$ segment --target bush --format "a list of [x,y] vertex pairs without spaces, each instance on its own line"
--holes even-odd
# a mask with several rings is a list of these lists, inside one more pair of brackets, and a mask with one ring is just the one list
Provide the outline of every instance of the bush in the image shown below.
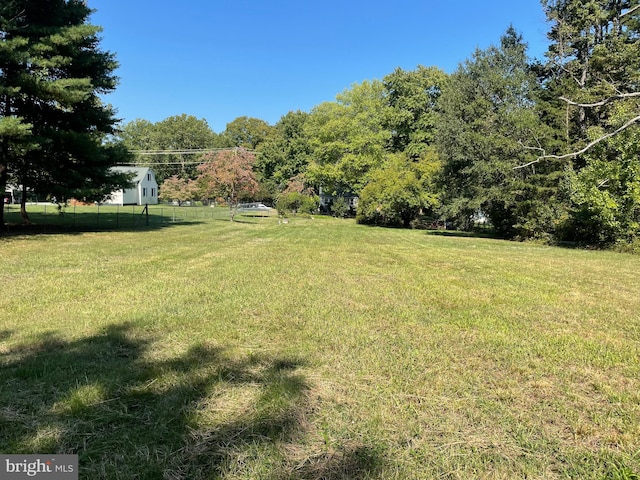
[[331,212],[334,217],[343,218],[347,217],[350,211],[350,207],[346,199],[342,197],[337,197],[333,202],[331,206]]
[[318,206],[318,201],[317,197],[296,192],[290,192],[285,194],[280,195],[276,203],[276,209],[280,215],[285,215],[290,213],[294,214],[299,213],[311,214],[317,212]]

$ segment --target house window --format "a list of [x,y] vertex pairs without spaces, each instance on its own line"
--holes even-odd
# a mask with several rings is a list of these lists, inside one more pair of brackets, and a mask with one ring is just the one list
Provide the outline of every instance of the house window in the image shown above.
[[151,191],[151,197],[154,197],[155,195],[155,188],[152,188]]
[[151,181],[151,175],[149,172],[147,175],[147,180],[150,181]]
[[143,197],[146,197],[147,195],[147,188],[145,187],[143,187],[142,192]]

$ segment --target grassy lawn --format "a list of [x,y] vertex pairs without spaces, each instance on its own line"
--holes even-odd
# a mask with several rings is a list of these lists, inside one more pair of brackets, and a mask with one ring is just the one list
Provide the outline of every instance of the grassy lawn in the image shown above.
[[186,223],[165,222],[161,228],[6,237],[0,243],[0,453],[78,453],[81,479],[331,479],[528,478],[635,479],[640,473],[640,257],[614,253],[550,248],[528,244],[359,226],[348,220],[292,218],[286,225],[273,218],[251,218],[232,223],[219,216]]
[[[57,204],[45,203],[27,205],[27,212],[33,225],[29,230],[42,233],[84,231],[93,230],[98,231],[111,230],[125,230],[140,229],[148,227],[158,228],[175,223],[216,220],[229,220],[229,210],[225,208],[175,206],[166,204],[150,205],[147,210],[144,206],[120,206],[112,205],[66,206],[63,210],[59,210]],[[5,220],[9,234],[20,233],[24,228],[19,205],[11,204],[5,206]]]

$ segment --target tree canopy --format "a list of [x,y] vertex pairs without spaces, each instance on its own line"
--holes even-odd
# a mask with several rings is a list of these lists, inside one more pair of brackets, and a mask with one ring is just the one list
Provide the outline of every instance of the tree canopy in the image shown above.
[[[110,170],[113,165],[127,159],[126,149],[104,141],[106,137],[115,133],[117,120],[113,108],[102,103],[101,96],[114,90],[117,82],[114,72],[117,65],[114,55],[99,48],[99,28],[88,23],[91,11],[84,1],[76,0],[53,0],[46,2],[12,0],[0,6],[0,187],[4,191],[8,183],[22,186],[25,192],[41,192],[55,199],[78,198],[99,199],[114,188],[128,183],[127,177]],[[28,221],[25,205],[27,194],[22,196],[22,215]]]
[[200,197],[205,198],[212,198],[221,197],[228,203],[230,210],[230,219],[233,220],[236,208],[239,200],[257,193],[259,187],[253,171],[253,165],[255,161],[255,154],[241,148],[226,150],[215,153],[206,154],[203,158],[204,162],[198,166],[199,175],[196,181],[200,189]]
[[322,186],[328,191],[358,193],[366,184],[370,170],[383,163],[391,137],[391,132],[385,125],[390,110],[385,98],[385,88],[381,81],[366,82],[354,85],[337,96],[335,102],[327,102],[319,105],[312,110],[305,124],[305,133],[310,143],[312,160],[307,171],[309,181],[318,186]]
[[159,183],[172,176],[179,176],[185,178],[195,178],[197,161],[204,154],[194,154],[192,150],[205,150],[220,147],[222,143],[220,137],[209,126],[205,119],[199,119],[191,115],[182,114],[169,117],[155,124],[143,119],[137,119],[126,124],[120,133],[120,137],[124,145],[134,152],[152,151],[137,155],[137,160],[151,166],[154,170]]
[[[525,38],[510,26],[495,45],[474,52],[450,75],[435,66],[418,65],[414,70],[396,69],[382,78],[354,84],[336,96],[335,101],[321,103],[308,112],[287,112],[275,125],[246,115],[233,119],[219,135],[212,131],[206,121],[185,114],[154,123],[139,119],[124,125],[115,142],[105,141],[116,133],[113,111],[98,100],[115,87],[113,55],[98,49],[97,28],[87,24],[88,8],[80,1],[53,0],[42,10],[23,0],[14,0],[0,5],[0,182],[23,183],[33,189],[46,188],[48,194],[96,197],[107,187],[126,180],[109,175],[108,166],[127,155],[126,149],[138,152],[137,161],[154,164],[164,199],[228,197],[232,204],[242,195],[282,205],[314,207],[318,193],[334,195],[334,205],[341,205],[341,195],[358,196],[357,220],[364,223],[410,226],[428,218],[464,229],[475,228],[477,219],[487,219],[492,232],[505,238],[533,238],[601,246],[636,241],[640,233],[640,110],[640,10],[635,0],[542,0],[542,9],[549,22],[549,47],[544,59],[530,59]],[[246,179],[246,185],[219,180],[225,176]],[[160,150],[161,155],[139,155]]]

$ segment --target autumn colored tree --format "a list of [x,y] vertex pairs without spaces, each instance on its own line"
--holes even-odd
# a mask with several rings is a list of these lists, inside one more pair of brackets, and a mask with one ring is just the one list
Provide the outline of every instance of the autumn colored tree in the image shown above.
[[242,148],[228,150],[206,154],[203,158],[204,163],[196,167],[200,173],[196,181],[201,189],[201,195],[205,198],[221,197],[226,199],[230,208],[230,218],[232,222],[236,213],[239,199],[249,197],[256,194],[259,188],[253,169],[255,161],[255,155]]
[[179,205],[196,197],[198,189],[195,181],[181,178],[175,175],[166,179],[161,185],[159,191],[159,198],[168,201],[177,201]]

